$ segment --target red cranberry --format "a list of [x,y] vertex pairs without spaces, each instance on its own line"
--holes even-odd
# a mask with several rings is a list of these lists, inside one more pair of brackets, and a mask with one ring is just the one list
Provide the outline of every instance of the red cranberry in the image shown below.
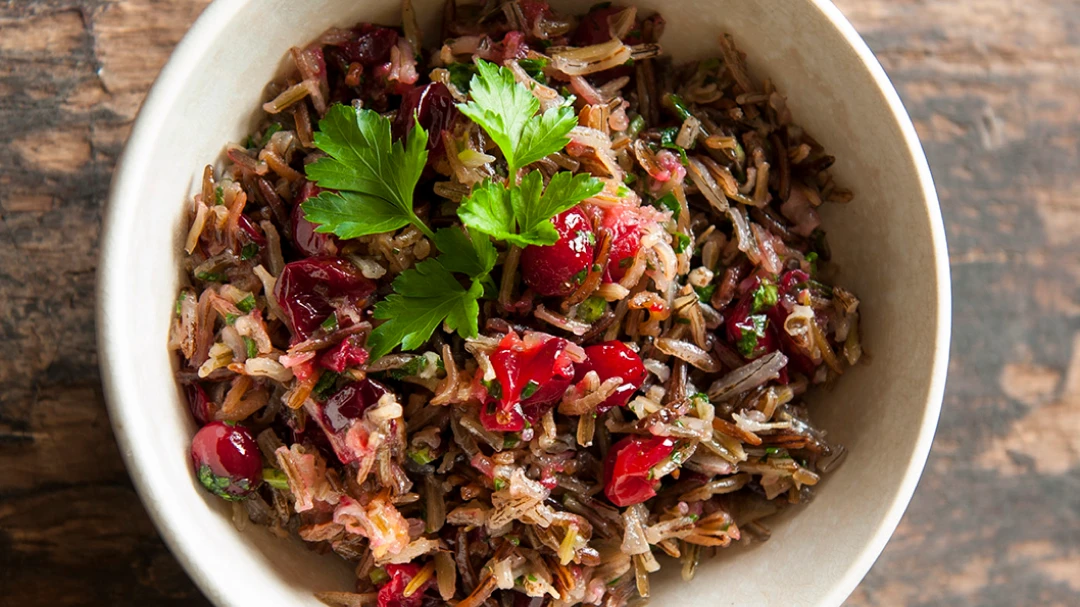
[[354,421],[360,419],[366,409],[376,404],[383,395],[389,392],[388,388],[374,380],[366,379],[362,381],[349,383],[318,405],[320,414],[311,418],[322,428],[339,460],[345,465],[360,459],[365,454],[357,451],[357,445],[350,444],[346,439]]
[[[623,11],[626,7],[617,6],[609,5],[594,9],[582,18],[579,26],[572,36],[573,43],[578,46],[587,46],[606,42],[612,39],[609,22],[609,18]],[[636,44],[641,42],[641,22],[636,20],[634,25],[624,40],[628,44]]]
[[291,226],[294,246],[305,256],[311,257],[324,255],[329,256],[336,255],[338,248],[339,242],[334,235],[326,233],[320,233],[316,231],[316,225],[306,219],[302,204],[311,198],[316,196],[323,191],[312,182],[306,180],[300,191],[291,216]]
[[198,479],[207,490],[224,499],[232,501],[244,499],[258,487],[262,480],[262,463],[258,446],[250,432],[242,426],[231,425],[225,422],[215,421],[206,425],[197,432],[192,441],[191,454]]
[[616,282],[621,280],[632,263],[639,250],[642,236],[641,219],[634,209],[629,207],[615,206],[605,209],[598,223],[600,227],[606,228],[612,232],[612,242],[604,277],[605,282]]
[[546,340],[538,342],[539,333],[530,334],[528,342],[522,340],[512,331],[505,336],[490,359],[497,380],[488,388],[480,416],[481,422],[489,431],[519,431],[524,429],[525,422],[534,423],[553,405],[559,401],[574,377],[574,365],[564,350],[570,343],[563,339],[547,336]]
[[588,371],[595,371],[602,382],[614,377],[621,377],[623,382],[611,396],[597,406],[597,413],[603,413],[612,408],[626,406],[632,396],[643,384],[647,376],[647,372],[639,356],[620,341],[610,341],[585,347],[586,360],[576,365],[575,382],[581,381]]
[[260,246],[265,246],[266,242],[264,235],[260,232],[259,228],[254,225],[250,218],[245,215],[241,214],[238,221],[238,225],[241,230],[251,241]]
[[356,39],[337,45],[342,55],[348,62],[356,62],[366,67],[382,64],[390,60],[391,49],[397,44],[399,36],[395,30],[369,24],[364,24],[354,30],[357,35]]
[[575,207],[553,217],[552,221],[560,238],[555,244],[548,246],[529,246],[524,249],[521,259],[521,264],[524,282],[542,296],[565,296],[570,294],[583,280],[594,260],[595,237],[591,223],[580,207]]
[[411,89],[403,97],[394,127],[395,133],[402,138],[411,131],[414,125],[414,115],[418,118],[420,125],[429,133],[428,149],[436,152],[442,149],[442,132],[452,130],[453,124],[459,113],[454,99],[444,84],[437,82]]
[[652,478],[651,470],[672,454],[676,442],[671,437],[638,436],[632,435],[621,440],[610,449],[605,462],[605,494],[612,503],[620,507],[625,507],[643,502],[656,495],[656,490],[661,480]]
[[194,418],[200,425],[204,425],[210,421],[212,417],[212,411],[211,402],[203,387],[197,383],[185,385],[185,392],[188,400],[189,406]]
[[296,337],[301,340],[308,339],[335,310],[335,306],[363,307],[375,288],[374,283],[363,276],[356,267],[341,258],[315,257],[290,263],[285,266],[275,286],[275,296],[285,315]]
[[384,567],[389,579],[378,591],[377,602],[377,607],[420,607],[423,603],[423,596],[425,592],[434,582],[434,577],[425,582],[408,597],[403,596],[405,589],[421,569],[420,565],[411,563],[397,565],[389,564]]
[[369,353],[358,343],[359,339],[355,336],[349,336],[338,344],[322,353],[318,360],[320,366],[336,373],[342,373],[346,368],[363,364],[368,361]]

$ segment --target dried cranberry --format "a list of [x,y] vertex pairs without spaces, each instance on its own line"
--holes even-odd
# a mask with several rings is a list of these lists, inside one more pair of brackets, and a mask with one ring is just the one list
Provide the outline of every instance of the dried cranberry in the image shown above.
[[538,333],[527,334],[524,342],[514,332],[510,332],[503,339],[490,359],[496,377],[495,382],[488,387],[480,415],[481,422],[489,431],[519,431],[525,428],[525,420],[533,424],[553,405],[559,401],[574,377],[574,365],[565,351],[569,343],[565,339],[557,338]]
[[377,600],[377,607],[418,607],[422,605],[424,592],[434,583],[434,577],[426,581],[408,597],[403,596],[405,589],[421,569],[421,565],[410,563],[397,565],[389,564],[384,567],[389,579],[379,590]]
[[547,246],[529,246],[524,249],[521,258],[523,279],[529,286],[542,296],[565,296],[570,294],[583,280],[594,260],[595,238],[590,220],[580,207],[574,207],[554,217],[552,222],[560,238],[555,244]]
[[291,218],[293,242],[297,249],[304,255],[310,257],[325,255],[330,256],[336,255],[340,243],[334,235],[316,232],[317,225],[305,219],[302,204],[323,191],[312,182],[306,180],[299,193]]
[[404,95],[395,123],[395,133],[402,138],[411,131],[414,125],[414,114],[429,135],[428,149],[438,151],[442,149],[442,132],[452,130],[453,124],[459,113],[456,107],[456,103],[445,84],[436,82],[412,89]]
[[639,250],[642,236],[641,223],[641,217],[632,207],[613,206],[605,209],[599,219],[598,225],[611,231],[612,235],[612,242],[604,277],[604,282],[616,282],[621,280],[632,263]]
[[503,40],[493,45],[489,52],[490,60],[494,61],[501,64],[510,59],[521,59],[527,57],[529,48],[525,41],[525,35],[519,31],[509,31],[504,35]]
[[623,382],[611,396],[597,406],[597,413],[603,413],[612,408],[625,406],[633,395],[643,384],[647,376],[647,372],[639,356],[620,341],[609,341],[584,348],[586,360],[575,366],[575,382],[580,382],[589,371],[595,371],[602,382],[614,377],[621,377]]
[[354,30],[358,38],[337,45],[342,55],[347,61],[360,63],[366,67],[378,65],[389,61],[391,50],[398,42],[399,34],[395,30],[368,24],[364,24]]
[[652,477],[651,470],[672,454],[676,442],[670,437],[641,436],[631,435],[621,440],[610,449],[605,462],[605,494],[612,503],[620,507],[624,507],[640,503],[656,495],[656,489],[660,483],[660,479]]
[[368,361],[369,353],[359,343],[359,339],[355,336],[349,336],[338,344],[321,354],[318,361],[320,366],[336,373],[342,373],[346,368],[363,364]]
[[[578,28],[572,36],[573,43],[577,46],[587,46],[606,42],[612,39],[609,18],[623,11],[626,7],[610,5],[601,6],[592,10],[582,18]],[[627,44],[637,44],[641,42],[641,22],[636,19],[634,25],[624,40]]]
[[[318,405],[319,414],[311,417],[324,431],[338,459],[345,465],[358,460],[365,454],[361,450],[364,445],[354,444],[349,435],[355,420],[360,419],[366,409],[375,405],[382,396],[389,392],[388,388],[374,380],[366,379],[362,381],[349,383]],[[362,438],[366,441],[366,433]]]
[[224,499],[232,501],[244,499],[258,487],[262,480],[262,463],[258,446],[250,432],[243,427],[217,421],[204,425],[192,439],[191,454],[198,479],[207,490]]
[[212,419],[212,411],[211,402],[203,387],[198,383],[193,383],[185,386],[185,391],[188,401],[190,409],[196,421],[201,425],[207,424]]
[[308,339],[339,306],[361,308],[375,289],[374,283],[363,276],[356,267],[343,259],[324,257],[314,257],[286,264],[275,286],[275,297],[285,314],[286,318],[296,337],[301,340]]

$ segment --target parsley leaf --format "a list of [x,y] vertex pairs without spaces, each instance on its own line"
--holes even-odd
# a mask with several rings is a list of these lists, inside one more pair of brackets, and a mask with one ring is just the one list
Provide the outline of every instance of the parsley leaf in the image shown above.
[[475,188],[458,209],[458,214],[464,224],[475,230],[518,246],[554,244],[558,239],[558,234],[551,222],[551,218],[603,190],[603,182],[586,174],[574,175],[568,172],[557,172],[544,189],[541,173],[534,171],[523,177],[521,185],[508,188],[488,180]]
[[373,317],[387,321],[374,329],[368,340],[372,360],[382,357],[400,343],[403,350],[413,350],[424,344],[439,325],[445,321],[447,328],[465,337],[475,337],[478,333],[479,299],[483,292],[483,287],[478,280],[473,280],[469,289],[465,289],[439,259],[428,259],[399,275],[393,282],[394,293],[376,305]]
[[569,142],[567,135],[577,123],[577,118],[572,108],[565,106],[551,108],[538,117],[539,102],[526,87],[516,82],[510,70],[479,59],[476,64],[477,74],[472,78],[469,89],[472,100],[457,106],[460,111],[483,128],[501,150],[508,165],[510,178],[513,183],[518,169],[560,150]]
[[413,209],[413,194],[427,160],[427,134],[418,122],[410,132],[405,145],[400,141],[392,142],[390,121],[373,111],[339,104],[331,107],[319,124],[319,132],[314,134],[315,146],[329,155],[307,166],[307,176],[322,188],[335,191],[325,191],[302,204],[306,220],[320,225],[315,231],[334,234],[345,239],[397,230],[411,223],[432,239],[433,233],[416,215]]
[[491,272],[495,265],[497,256],[497,251],[487,235],[471,229],[468,235],[460,228],[444,228],[437,231],[435,235],[435,244],[441,252],[437,260],[449,271],[466,274],[472,278],[482,278]]

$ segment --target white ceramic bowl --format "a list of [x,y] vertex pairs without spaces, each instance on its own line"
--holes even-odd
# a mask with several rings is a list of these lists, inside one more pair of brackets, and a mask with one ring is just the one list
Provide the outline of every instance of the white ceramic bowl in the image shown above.
[[[787,98],[796,119],[836,157],[834,176],[856,193],[855,203],[826,209],[824,219],[843,284],[861,296],[864,344],[872,359],[847,373],[832,391],[815,394],[813,415],[830,436],[850,449],[847,461],[819,487],[815,501],[774,521],[772,540],[704,562],[693,582],[683,584],[673,566],[653,578],[654,602],[670,607],[697,605],[838,605],[850,594],[887,542],[913,493],[933,439],[945,381],[950,329],[950,289],[945,239],[931,176],[914,129],[886,75],[860,37],[834,6],[824,0],[643,0],[639,7],[660,10],[668,23],[662,46],[679,60],[718,55],[717,34],[731,31],[757,77],[770,76]],[[205,12],[178,47],[145,102],[115,176],[106,219],[99,287],[99,341],[104,385],[116,434],[136,487],[165,540],[207,596],[218,605],[317,606],[312,591],[351,589],[351,569],[332,556],[316,556],[296,541],[282,541],[255,527],[241,534],[230,523],[228,505],[197,487],[187,454],[194,427],[173,378],[173,362],[165,344],[178,283],[185,205],[206,161],[219,158],[227,141],[239,141],[255,122],[265,84],[276,76],[289,46],[306,43],[331,26],[347,26],[359,21],[398,22],[398,3],[350,0],[217,0]],[[435,31],[442,2],[416,1],[426,31]]]

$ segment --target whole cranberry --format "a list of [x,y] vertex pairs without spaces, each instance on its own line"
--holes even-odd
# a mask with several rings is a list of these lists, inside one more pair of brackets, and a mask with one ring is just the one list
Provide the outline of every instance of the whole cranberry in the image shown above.
[[379,590],[377,598],[377,607],[420,607],[423,603],[424,593],[434,582],[434,576],[418,588],[408,597],[403,596],[405,589],[421,569],[420,565],[411,563],[403,564],[389,564],[384,567],[389,579]]
[[262,480],[262,463],[258,446],[251,434],[246,428],[225,422],[214,421],[201,428],[192,439],[191,453],[197,478],[206,489],[221,498],[232,501],[244,499],[257,489]]
[[335,310],[336,306],[348,306],[358,308],[366,306],[368,297],[375,291],[375,284],[363,276],[355,266],[343,259],[326,257],[314,257],[289,263],[284,268],[276,284],[274,293],[296,338],[307,340]]
[[317,225],[307,220],[302,206],[304,202],[324,191],[312,182],[305,181],[298,195],[291,217],[292,240],[297,249],[305,256],[311,257],[324,255],[329,256],[336,255],[340,243],[333,234],[316,232]]
[[661,480],[653,477],[651,470],[674,452],[675,441],[669,437],[630,435],[612,446],[605,461],[605,482],[604,493],[613,504],[620,507],[625,507],[643,502],[656,495],[656,490]]
[[585,276],[594,260],[595,238],[590,220],[580,207],[574,207],[554,217],[552,222],[560,237],[555,244],[547,246],[529,246],[524,249],[521,258],[523,279],[529,286],[542,296],[567,296],[583,282]]
[[575,382],[580,382],[589,371],[595,371],[602,382],[614,377],[621,377],[623,382],[611,396],[597,406],[597,413],[603,413],[612,408],[626,406],[632,396],[643,384],[647,376],[647,372],[639,356],[622,342],[616,341],[609,341],[584,348],[586,360],[575,365]]
[[459,113],[454,99],[445,84],[436,82],[413,88],[403,96],[400,108],[395,121],[394,130],[399,137],[405,137],[415,125],[414,115],[428,134],[428,149],[436,152],[442,149],[442,132],[452,130],[453,124]]

